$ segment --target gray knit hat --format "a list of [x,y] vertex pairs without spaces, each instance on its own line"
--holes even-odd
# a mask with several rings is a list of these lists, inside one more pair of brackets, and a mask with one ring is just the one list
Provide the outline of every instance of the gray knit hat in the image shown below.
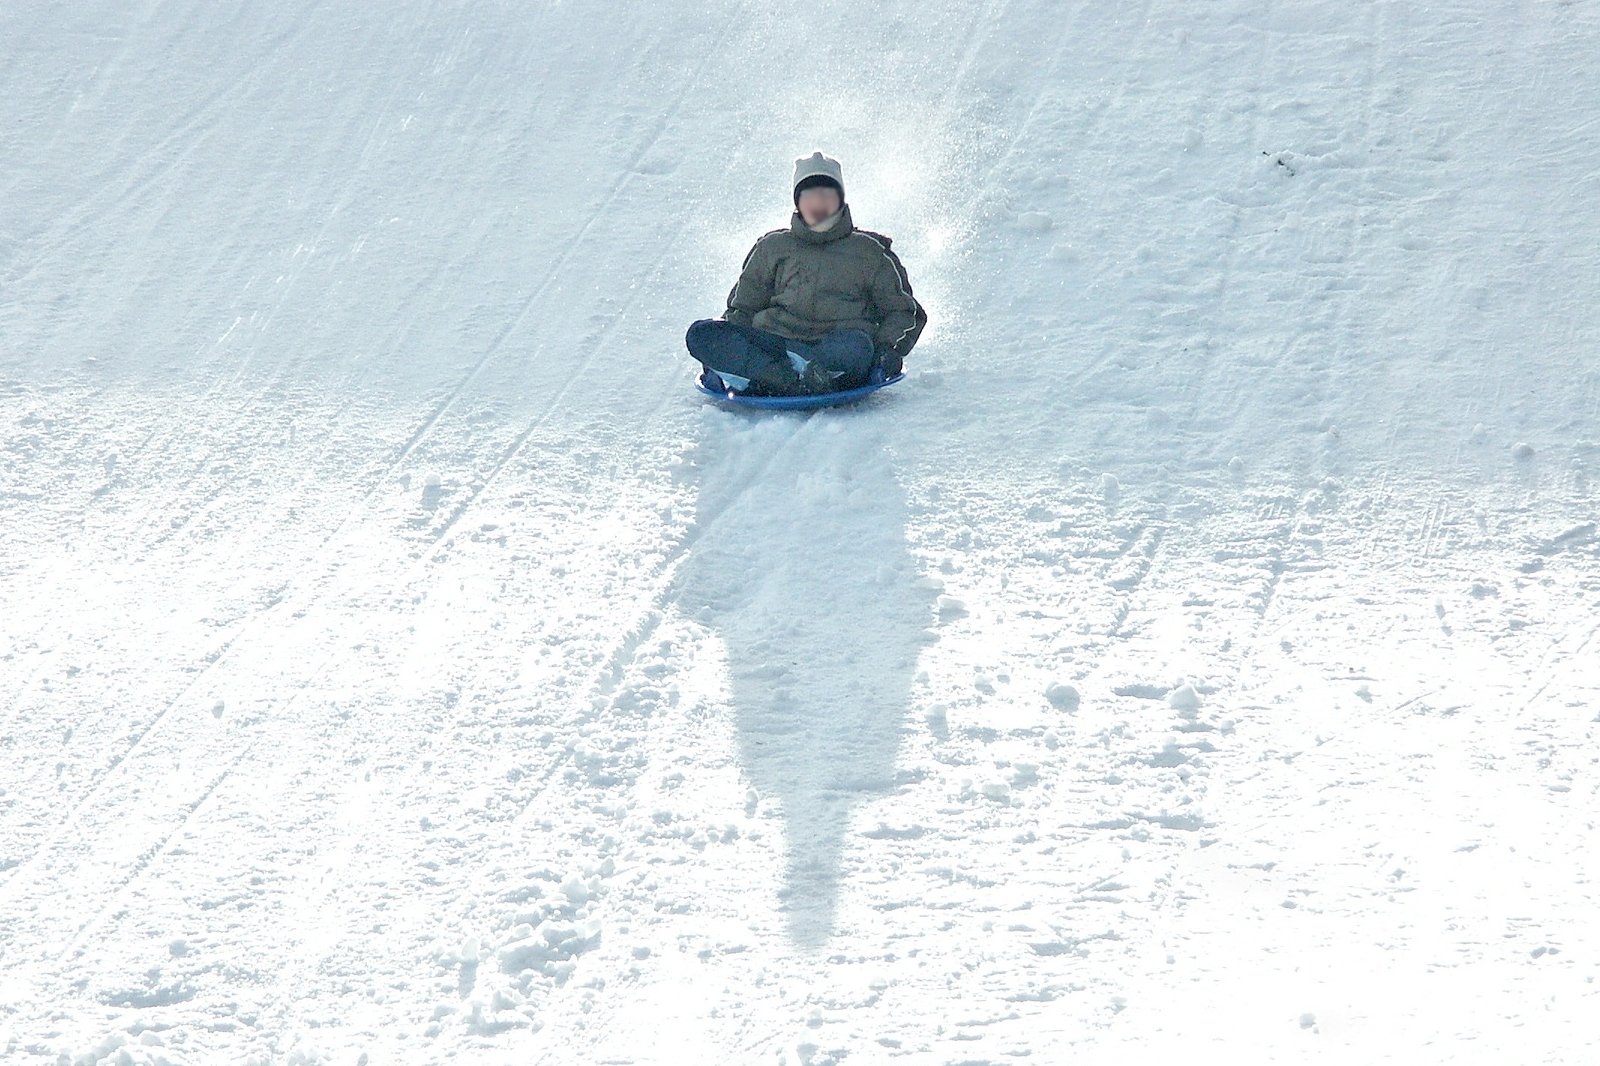
[[795,203],[797,208],[801,189],[822,185],[831,185],[837,188],[842,202],[844,195],[844,189],[842,181],[842,170],[839,161],[823,155],[820,151],[814,151],[812,155],[795,161],[794,177],[793,182]]

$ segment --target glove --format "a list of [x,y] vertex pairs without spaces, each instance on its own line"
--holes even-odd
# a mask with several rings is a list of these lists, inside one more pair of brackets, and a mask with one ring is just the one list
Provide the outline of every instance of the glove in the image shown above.
[[875,362],[883,368],[886,377],[891,377],[902,372],[903,366],[903,357],[886,347],[876,346]]

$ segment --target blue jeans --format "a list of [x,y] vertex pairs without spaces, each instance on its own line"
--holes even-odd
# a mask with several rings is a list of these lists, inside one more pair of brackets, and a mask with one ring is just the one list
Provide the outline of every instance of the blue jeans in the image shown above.
[[828,371],[838,389],[865,385],[876,355],[872,338],[864,329],[837,329],[816,342],[806,342],[719,319],[707,319],[694,322],[687,331],[686,344],[692,355],[736,391],[763,392],[771,396],[797,393],[800,371],[807,363],[815,361]]

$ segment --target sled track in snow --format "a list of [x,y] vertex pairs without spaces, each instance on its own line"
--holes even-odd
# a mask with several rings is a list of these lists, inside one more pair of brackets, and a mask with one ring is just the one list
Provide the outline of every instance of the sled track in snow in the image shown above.
[[[699,541],[726,517],[737,512],[737,507],[761,478],[800,437],[813,419],[827,416],[822,412],[807,412],[798,415],[794,429],[775,445],[752,476],[746,478],[740,488],[708,515],[697,514],[692,528],[662,562],[658,571],[663,577],[645,607],[635,618],[599,669],[588,700],[584,701],[587,709],[579,712],[579,724],[592,719],[599,710],[612,699],[625,676],[627,666],[666,619],[677,590],[677,574]],[[512,825],[519,823],[556,771],[568,760],[568,752],[562,751],[553,758],[544,772],[537,776],[533,789],[511,820]]]
[[[573,258],[593,224],[612,206],[636,172],[632,164],[618,178],[601,204],[595,209],[510,322],[472,368],[405,443],[335,527],[319,543],[301,571],[327,575],[327,551],[410,456],[499,351],[558,276],[562,267]],[[9,883],[17,872],[61,839],[108,779],[131,759],[190,692],[224,663],[239,640],[272,609],[256,612],[228,639],[206,665],[135,736],[131,745],[83,788],[83,794],[59,829],[45,838],[32,857],[10,868],[5,883]],[[474,491],[445,518],[421,553],[424,565],[432,545],[441,541],[558,407],[580,376],[576,371],[499,457]],[[674,108],[657,125],[647,142],[633,156],[634,165],[656,144],[689,95],[693,79],[680,94]],[[616,314],[582,364],[588,366],[601,349],[605,338],[611,336],[624,316]],[[324,581],[310,599],[298,605],[301,614],[319,601],[327,589]],[[178,529],[169,526],[144,548],[147,552],[172,536]],[[664,241],[651,269],[657,270],[673,245]],[[688,226],[690,218],[687,212],[678,225],[678,233]],[[151,505],[142,513],[152,516],[158,507]],[[207,499],[215,499],[223,490],[215,489]],[[162,439],[174,440],[176,428]],[[208,395],[214,394],[221,384],[214,383]],[[146,439],[146,445],[158,435],[153,431]],[[416,570],[414,565],[406,570],[407,579]],[[700,70],[710,62],[709,53]]]
[[78,824],[85,809],[98,798],[101,790],[139,751],[154,731],[210,673],[245,632],[257,616],[252,616],[219,648],[211,663],[193,675],[180,691],[162,706],[141,731],[133,735],[132,741],[124,751],[113,757],[107,766],[85,786],[82,793],[53,830],[44,838],[27,859],[18,862],[7,871],[5,881],[0,883],[0,892],[4,892],[25,870],[64,840]]
[[[74,959],[81,957],[85,940],[100,924],[126,891],[157,866],[171,844],[209,803],[222,784],[267,735],[266,730],[257,730],[232,753],[219,760],[225,765],[197,798],[177,808],[179,820],[137,858],[106,891],[107,895],[93,915],[79,926],[67,949]],[[297,688],[284,707],[284,711],[290,709],[312,683],[325,672],[335,657],[331,652],[321,660],[313,672]],[[30,865],[63,838],[72,827],[67,826],[37,851],[31,859],[18,867]],[[74,810],[74,823],[84,807],[93,796],[88,796]],[[118,767],[126,762],[125,758],[117,762]],[[115,766],[104,775],[109,777]]]
[[195,800],[183,807],[180,819],[153,844],[140,853],[138,857],[122,871],[119,879],[107,892],[104,901],[96,912],[81,924],[67,945],[64,952],[70,964],[82,959],[85,952],[85,942],[113,910],[124,893],[160,860],[174,840],[180,835],[255,745],[253,740],[231,759]]
[[[439,425],[446,414],[500,351],[581,247],[595,223],[609,211],[637,172],[637,165],[660,140],[710,61],[709,52],[670,110],[664,113],[625,169],[508,324],[489,345],[482,356],[395,453],[384,470],[319,543],[301,571],[327,576],[327,551],[365,509],[374,496]],[[281,599],[265,609],[254,612],[173,698],[135,736],[132,743],[87,785],[64,821],[37,847],[30,858],[10,868],[5,883],[62,841],[113,775],[130,763],[190,693],[227,661],[237,644],[277,608],[291,607]],[[504,450],[468,496],[457,505],[434,530],[415,561],[397,581],[409,581],[419,568],[427,566],[432,547],[442,541],[559,407],[581,377],[580,368],[589,366],[625,318],[620,309],[592,346],[583,363]],[[310,598],[299,602],[289,617],[305,613],[327,593],[328,583],[321,580]],[[657,271],[673,249],[673,241],[663,241],[649,272]],[[148,551],[179,533],[182,526],[165,528],[143,550]],[[654,623],[639,633],[621,662],[629,660],[654,627]],[[333,656],[330,652],[311,673],[312,678],[325,669]],[[689,225],[690,215],[685,212],[675,232],[681,232]],[[676,568],[688,546],[680,545],[680,554],[666,565]],[[216,487],[205,500],[215,500],[224,490]],[[145,451],[157,435],[154,431],[145,439]],[[170,441],[177,431],[173,429],[162,439]],[[663,397],[657,411],[672,397]],[[738,159],[749,149],[743,145]],[[154,505],[143,513],[154,514]],[[659,596],[670,594],[663,588]]]
[[[480,358],[399,449],[380,483],[390,477],[431,431],[484,369],[504,348],[507,341],[521,326],[530,312],[583,244],[595,223],[607,214],[637,173],[637,165],[659,141],[679,113],[717,54],[718,48],[707,48],[705,55],[691,77],[686,80],[670,108],[664,110],[641,147],[636,150],[606,194],[573,236],[565,242],[565,248],[499,334],[491,341]],[[733,29],[731,23],[725,25],[716,43],[720,44]],[[685,212],[675,232],[681,232],[689,223],[689,213]],[[664,241],[657,263],[668,254],[669,243]],[[501,463],[515,453],[515,448]]]
[[[791,430],[776,442],[735,491],[706,512],[697,513],[693,525],[658,565],[656,588],[615,645],[592,670],[586,693],[570,701],[571,713],[560,725],[561,735],[572,736],[607,712],[626,675],[628,665],[671,615],[671,604],[677,590],[677,574],[703,537],[736,511],[765,474],[794,446],[814,419],[830,417],[825,410],[765,416],[794,422]],[[542,767],[519,776],[526,790],[520,800],[513,798],[509,817],[496,835],[505,836],[520,826],[561,769],[572,761],[572,753],[563,745],[545,754]],[[453,715],[430,735],[441,738],[455,731],[472,700],[474,692],[464,689],[455,703]],[[469,882],[452,899],[456,905],[476,890]],[[419,752],[413,762],[426,758],[428,752]]]
[[[56,250],[67,240],[89,230],[96,216],[122,206],[148,189],[162,176],[180,164],[195,147],[195,143],[213,128],[217,111],[253,85],[257,76],[253,71],[213,93],[195,105],[157,142],[138,153],[129,164],[121,161],[85,182],[85,187],[96,191],[75,209],[65,213],[36,243],[45,250]],[[269,60],[304,37],[312,28],[310,21],[302,21],[296,28],[273,41],[271,49],[264,58]],[[146,172],[130,181],[116,182],[113,175],[126,174],[131,166]],[[30,272],[4,279],[7,285],[19,284],[31,276]],[[197,128],[201,132],[195,137],[186,137]]]

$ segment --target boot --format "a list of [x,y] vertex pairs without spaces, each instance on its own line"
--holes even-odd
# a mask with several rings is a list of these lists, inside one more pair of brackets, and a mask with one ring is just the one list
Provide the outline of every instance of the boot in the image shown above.
[[800,371],[798,386],[800,393],[804,395],[816,395],[835,391],[831,373],[818,362],[812,360]]

